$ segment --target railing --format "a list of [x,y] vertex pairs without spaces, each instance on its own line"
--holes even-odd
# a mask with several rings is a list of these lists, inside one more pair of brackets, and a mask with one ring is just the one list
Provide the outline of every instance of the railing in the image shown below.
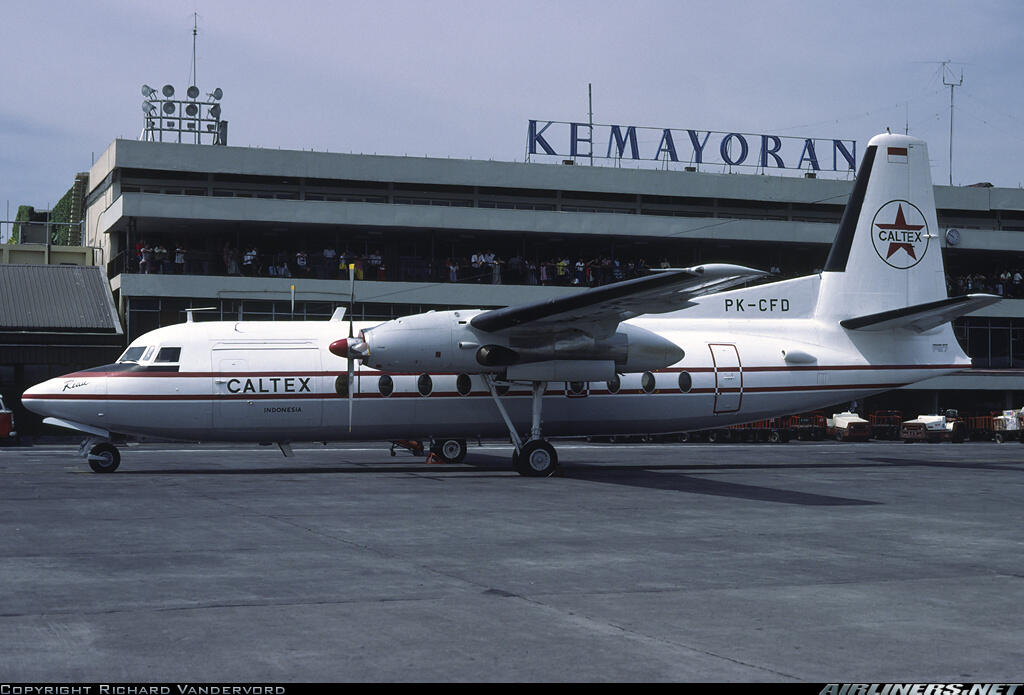
[[[532,269],[526,264],[511,267],[506,264],[476,266],[459,264],[453,281],[448,266],[415,256],[402,256],[392,263],[371,264],[362,259],[356,262],[355,274],[356,280],[373,281],[426,282],[451,282],[476,284],[575,286],[587,287],[602,285],[646,275],[651,270],[646,266],[622,267],[618,269],[602,266],[577,271],[573,264],[559,268],[556,264],[547,264],[543,274],[536,264]],[[205,275],[255,277],[280,277],[337,280],[349,280],[345,259],[328,261],[318,254],[308,256],[304,265],[299,265],[290,254],[261,254],[249,265],[237,257],[226,262],[222,255],[204,251],[186,251],[183,263],[175,263],[175,251],[169,248],[161,260],[150,254],[148,262],[141,260],[136,250],[129,249],[118,254],[107,263],[108,277],[112,278],[123,273],[136,274]]]

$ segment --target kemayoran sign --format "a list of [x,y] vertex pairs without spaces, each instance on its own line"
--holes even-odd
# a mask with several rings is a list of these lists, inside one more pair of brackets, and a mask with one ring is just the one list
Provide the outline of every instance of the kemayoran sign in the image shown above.
[[746,167],[845,172],[856,172],[856,140],[827,139],[717,131],[529,120],[526,157],[540,156],[667,162]]

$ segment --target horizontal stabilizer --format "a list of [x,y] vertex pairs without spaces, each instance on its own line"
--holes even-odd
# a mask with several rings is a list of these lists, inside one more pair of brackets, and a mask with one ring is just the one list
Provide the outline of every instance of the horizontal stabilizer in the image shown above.
[[843,327],[851,330],[878,331],[899,328],[911,329],[919,332],[923,332],[947,323],[958,317],[990,305],[1001,300],[1000,296],[984,294],[970,294],[911,306],[873,314],[847,319],[840,322]]

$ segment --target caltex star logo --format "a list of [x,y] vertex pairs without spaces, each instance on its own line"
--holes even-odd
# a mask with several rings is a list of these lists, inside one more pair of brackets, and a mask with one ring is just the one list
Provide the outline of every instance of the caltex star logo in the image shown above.
[[880,208],[874,218],[871,235],[875,249],[881,259],[894,268],[907,269],[914,266],[920,261],[927,249],[929,240],[925,218],[917,207],[906,201],[890,201]]

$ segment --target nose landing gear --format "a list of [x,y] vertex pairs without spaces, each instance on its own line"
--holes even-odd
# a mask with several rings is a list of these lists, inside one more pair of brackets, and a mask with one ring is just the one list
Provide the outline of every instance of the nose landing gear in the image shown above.
[[120,453],[116,446],[108,441],[91,438],[82,441],[79,452],[88,462],[91,469],[96,473],[112,473],[118,468],[120,461]]

